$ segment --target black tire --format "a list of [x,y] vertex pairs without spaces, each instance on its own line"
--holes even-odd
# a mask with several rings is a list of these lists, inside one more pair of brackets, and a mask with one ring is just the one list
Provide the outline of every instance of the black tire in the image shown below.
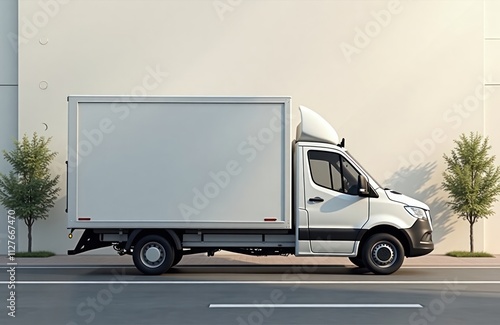
[[175,250],[175,256],[173,260],[172,267],[175,266],[182,260],[183,256],[183,251],[181,250]]
[[362,258],[359,256],[355,256],[357,257],[349,257],[349,259],[351,262],[352,263],[360,268],[364,268],[366,267],[364,263]]
[[389,234],[380,233],[382,234],[376,234],[370,237],[364,244],[362,252],[363,262],[368,269],[375,274],[384,275],[392,274],[400,268],[404,260],[404,248],[397,238]]
[[165,273],[172,266],[174,259],[174,251],[170,243],[164,238],[158,235],[147,235],[139,240],[135,245],[133,251],[133,260],[135,265],[138,270],[147,275],[159,275]]

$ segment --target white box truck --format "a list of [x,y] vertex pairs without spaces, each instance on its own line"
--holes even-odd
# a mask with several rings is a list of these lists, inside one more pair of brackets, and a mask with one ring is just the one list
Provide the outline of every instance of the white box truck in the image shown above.
[[405,258],[427,254],[433,250],[431,217],[429,207],[423,203],[391,190],[382,188],[345,149],[333,127],[315,112],[305,107],[300,107],[301,121],[292,140],[291,97],[141,97],[119,96],[70,96],[67,174],[67,210],[70,239],[75,228],[85,230],[74,250],[67,251],[71,255],[112,245],[119,254],[132,254],[135,266],[145,274],[162,274],[178,263],[186,254],[206,253],[210,256],[220,250],[252,255],[345,256],[355,264],[377,274],[390,274],[399,269]]

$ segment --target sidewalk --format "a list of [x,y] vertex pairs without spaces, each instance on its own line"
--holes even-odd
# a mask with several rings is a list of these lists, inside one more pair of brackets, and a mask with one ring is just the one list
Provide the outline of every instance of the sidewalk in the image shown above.
[[[185,256],[179,264],[179,266],[186,265],[261,265],[342,265],[351,266],[349,259],[344,257],[311,257],[277,256],[258,257],[224,252],[220,252],[211,257],[201,254],[189,255]],[[128,265],[133,266],[132,256],[127,255],[123,256],[113,255],[82,255],[73,256],[61,255],[45,258],[16,258],[17,266],[92,266],[124,266]],[[403,267],[426,266],[496,266],[500,267],[500,255],[496,255],[492,258],[458,258],[435,254],[426,255],[426,256],[411,258],[406,258]],[[0,259],[0,265],[6,265],[9,261],[4,255]]]

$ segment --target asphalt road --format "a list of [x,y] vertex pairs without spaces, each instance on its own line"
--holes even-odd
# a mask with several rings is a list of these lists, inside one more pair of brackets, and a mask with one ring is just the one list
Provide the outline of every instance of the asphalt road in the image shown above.
[[142,276],[134,267],[50,266],[17,267],[15,271],[15,318],[9,317],[9,267],[1,267],[0,290],[4,306],[0,315],[0,324],[73,325],[78,324],[238,324],[385,324],[499,324],[500,306],[500,267],[457,268],[445,267],[406,267],[389,276],[374,276],[354,267],[334,266],[275,266],[240,265],[236,266],[181,266],[162,276]]

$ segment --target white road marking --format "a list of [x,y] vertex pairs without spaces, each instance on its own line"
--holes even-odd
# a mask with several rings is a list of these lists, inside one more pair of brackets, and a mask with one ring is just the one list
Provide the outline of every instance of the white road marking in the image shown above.
[[[135,266],[125,265],[106,265],[84,266],[24,266],[18,264],[16,268],[19,269],[91,269],[114,268],[126,268],[135,269]],[[465,266],[460,266],[403,266],[402,269],[500,269],[500,266]],[[226,265],[180,265],[177,267],[181,268],[200,267],[205,268],[246,267],[250,266],[244,265]],[[286,268],[294,266],[300,267],[301,266],[307,266],[305,265],[256,265],[251,267],[279,267]],[[318,267],[339,267],[336,265],[315,265]],[[0,265],[0,268],[8,268],[11,266]],[[345,268],[355,268],[349,265]]]
[[[131,266],[123,265],[125,266],[117,265],[110,265],[88,266],[23,266],[18,265],[17,264],[16,269],[95,269],[110,268],[114,269],[121,268],[125,268],[136,269],[136,267],[135,266]],[[0,266],[0,268],[8,268],[11,266]]]
[[[500,285],[500,280],[488,280],[474,281],[446,280],[413,281],[409,280],[405,281],[313,281],[250,281],[220,281],[216,280],[212,281],[208,280],[198,281],[183,281],[185,280],[173,281],[169,280],[163,281],[133,281],[117,279],[113,281],[106,280],[98,281],[15,281],[16,284],[35,285],[89,285],[114,284],[118,283],[123,284],[158,285],[241,285],[258,284],[281,285],[285,284],[288,285],[294,284],[311,285],[405,285],[416,284],[423,285],[446,284],[483,285]],[[0,284],[9,284],[9,281],[0,281]]]
[[210,304],[208,308],[423,308],[422,304]]

